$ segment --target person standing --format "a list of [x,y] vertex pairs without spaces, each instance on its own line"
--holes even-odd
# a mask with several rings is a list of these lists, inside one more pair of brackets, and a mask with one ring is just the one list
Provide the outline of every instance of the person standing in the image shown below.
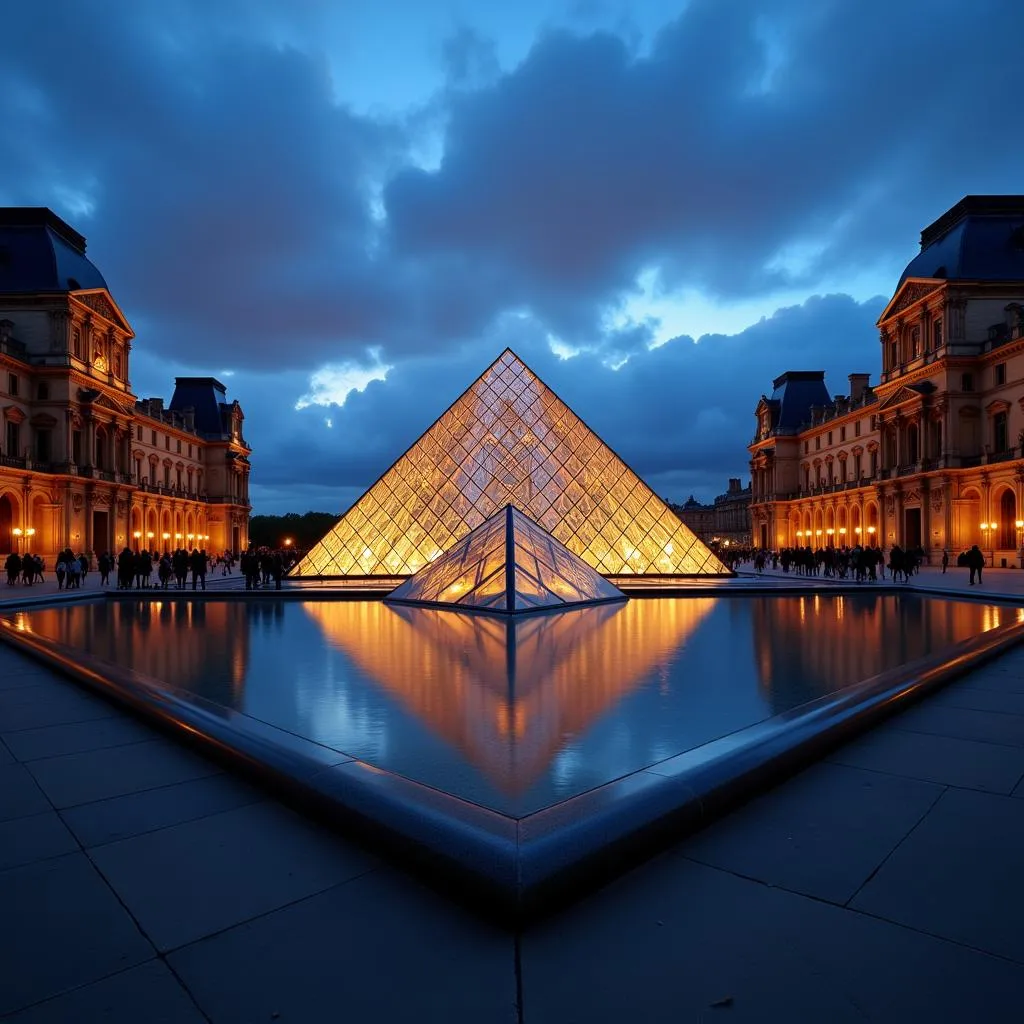
[[201,589],[205,591],[205,579],[207,568],[207,558],[205,550],[201,551],[197,549],[193,549],[189,561],[192,574],[192,590],[195,591],[197,587],[197,583],[201,583]]
[[977,544],[973,545],[968,553],[967,560],[970,573],[970,578],[969,585],[974,585],[976,577],[979,586],[982,582],[982,573],[984,566],[984,556]]
[[942,574],[946,574],[947,569],[949,564],[949,554],[947,549],[943,549],[941,562],[942,568]]

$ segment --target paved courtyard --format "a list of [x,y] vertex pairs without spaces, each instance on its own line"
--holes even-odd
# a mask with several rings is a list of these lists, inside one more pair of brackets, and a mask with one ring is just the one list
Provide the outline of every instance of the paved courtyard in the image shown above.
[[[1024,646],[967,676],[561,914],[517,935],[486,924],[345,838],[324,829],[107,702],[0,644],[0,1019],[16,1022],[316,1022],[329,1020],[482,1022],[887,1021],[1019,1021],[1024,990]],[[985,587],[1009,595],[1023,592],[1010,570],[986,575]]]

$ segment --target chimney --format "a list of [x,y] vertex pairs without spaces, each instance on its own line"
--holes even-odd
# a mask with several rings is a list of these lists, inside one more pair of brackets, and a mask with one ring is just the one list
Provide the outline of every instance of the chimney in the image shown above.
[[742,490],[740,478],[729,478],[728,491],[729,494],[734,494],[738,493]]
[[853,373],[848,376],[849,384],[849,395],[851,403],[859,402],[862,398],[869,385],[870,373]]

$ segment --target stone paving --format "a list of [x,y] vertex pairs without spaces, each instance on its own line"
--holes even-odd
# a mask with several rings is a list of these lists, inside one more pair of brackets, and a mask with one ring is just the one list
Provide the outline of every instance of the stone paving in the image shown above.
[[1019,1021],[1024,987],[1024,647],[979,669],[569,909],[517,935],[484,923],[345,838],[319,827],[116,707],[0,644],[0,1019],[16,1022],[318,1022],[322,1021],[581,1022]]

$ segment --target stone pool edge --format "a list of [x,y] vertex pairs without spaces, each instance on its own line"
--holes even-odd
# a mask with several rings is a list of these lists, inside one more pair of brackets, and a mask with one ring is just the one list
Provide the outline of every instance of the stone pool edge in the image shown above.
[[905,665],[790,710],[517,820],[389,772],[241,713],[227,709],[135,671],[103,661],[0,619],[0,639],[136,712],[200,750],[266,785],[271,791],[373,848],[380,849],[482,914],[508,924],[520,924],[558,909],[696,830],[910,703],[1004,652],[1024,638],[1024,621],[997,627]]

